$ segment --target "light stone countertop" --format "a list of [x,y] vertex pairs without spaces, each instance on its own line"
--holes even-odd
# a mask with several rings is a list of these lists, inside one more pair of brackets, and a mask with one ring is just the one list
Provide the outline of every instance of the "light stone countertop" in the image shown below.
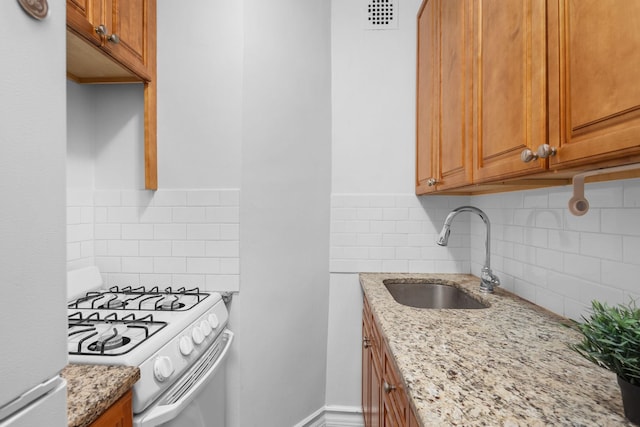
[[[360,273],[360,282],[385,340],[396,362],[412,406],[423,427],[452,425],[481,426],[631,426],[624,417],[620,393],[614,374],[592,364],[568,348],[567,344],[580,342],[581,334],[565,326],[569,321],[499,288],[492,294],[479,293],[479,278],[470,275],[448,274],[390,274]],[[438,310],[413,308],[397,303],[383,285],[384,279],[425,279],[430,277],[454,282],[477,299],[489,304],[490,308],[475,310]]]
[[140,377],[140,372],[138,367],[97,365],[83,365],[69,364],[63,370],[60,375],[67,380],[67,414],[69,427],[87,427],[129,390]]

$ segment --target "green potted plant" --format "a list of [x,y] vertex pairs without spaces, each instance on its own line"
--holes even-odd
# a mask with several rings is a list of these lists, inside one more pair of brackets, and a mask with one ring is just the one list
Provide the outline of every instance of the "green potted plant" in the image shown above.
[[618,383],[621,390],[624,409],[626,418],[635,424],[640,424],[640,311],[633,302],[626,305],[611,306],[592,300],[592,312],[589,318],[583,317],[584,323],[577,323],[577,327],[583,335],[583,340],[577,344],[571,344],[570,347],[588,360],[617,374]]

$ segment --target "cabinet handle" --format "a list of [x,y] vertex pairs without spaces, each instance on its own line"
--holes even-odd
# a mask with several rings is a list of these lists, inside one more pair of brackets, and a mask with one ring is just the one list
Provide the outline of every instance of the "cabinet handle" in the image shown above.
[[525,148],[521,153],[521,160],[526,163],[527,163],[533,160],[537,160],[539,158],[538,155],[528,148]]
[[118,44],[120,41],[119,36],[116,34],[114,33],[108,36],[107,37],[107,41],[111,42],[115,44]]
[[363,347],[366,349],[371,347],[372,345],[370,339],[366,337],[364,337],[363,340]]
[[117,44],[120,42],[119,36],[116,34],[108,34],[108,30],[106,26],[102,24],[95,28],[95,31],[98,35],[106,37],[107,41]]
[[396,389],[396,386],[392,385],[391,385],[385,381],[383,385],[383,389],[386,394],[387,392],[387,394]]
[[438,182],[435,178],[429,178],[427,181],[427,185],[430,186],[430,187],[435,185],[439,183]]
[[557,152],[557,148],[551,146],[547,144],[543,144],[538,147],[537,152],[537,156],[541,158],[546,158],[550,157],[555,156]]

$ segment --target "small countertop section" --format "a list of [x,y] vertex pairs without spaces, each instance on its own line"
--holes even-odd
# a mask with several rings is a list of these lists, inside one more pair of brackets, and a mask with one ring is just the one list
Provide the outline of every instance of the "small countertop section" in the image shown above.
[[67,382],[67,414],[69,427],[83,427],[88,426],[129,390],[140,377],[140,372],[138,367],[97,365],[78,365],[72,364],[66,366],[60,374]]
[[[580,342],[581,334],[567,327],[568,320],[530,303],[500,288],[493,294],[480,294],[478,278],[470,275],[448,274],[382,274],[364,273],[359,275],[361,285],[403,379],[410,402],[422,426],[458,425],[471,426],[536,426],[559,425],[588,426],[631,426],[624,417],[620,393],[614,374],[592,364],[570,349],[567,344]],[[490,308],[471,310],[445,310],[412,308],[396,302],[383,285],[384,279],[405,279],[418,282],[425,279],[439,279],[454,282],[477,299],[489,304]]]

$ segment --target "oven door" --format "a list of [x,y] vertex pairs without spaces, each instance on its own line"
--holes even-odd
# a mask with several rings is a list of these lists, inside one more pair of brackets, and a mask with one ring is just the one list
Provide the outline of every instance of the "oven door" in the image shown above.
[[234,335],[230,330],[225,329],[207,353],[179,380],[154,403],[143,412],[134,416],[134,427],[182,427],[186,426],[201,427],[225,427],[226,387],[226,360]]

